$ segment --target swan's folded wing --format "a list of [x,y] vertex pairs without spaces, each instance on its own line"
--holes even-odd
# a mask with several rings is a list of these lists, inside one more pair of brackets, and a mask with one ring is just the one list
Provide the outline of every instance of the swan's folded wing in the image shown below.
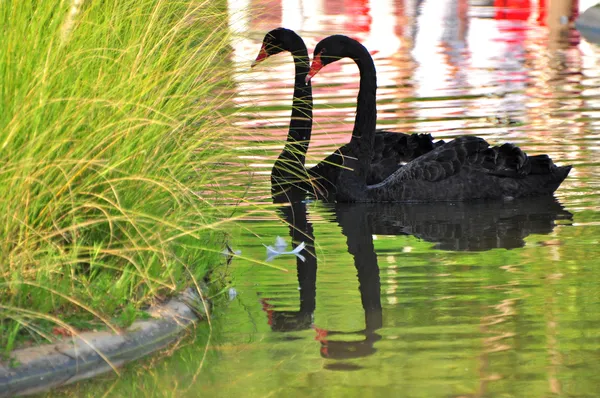
[[410,162],[389,178],[396,182],[414,180],[436,182],[450,177],[458,173],[462,170],[469,172],[483,173],[496,176],[516,179],[523,178],[531,174],[551,174],[557,168],[547,155],[529,156],[515,145],[507,143],[500,146],[490,147],[488,143],[480,137],[464,136],[442,145]]
[[429,134],[408,134],[386,131],[377,131],[374,141],[374,153],[372,163],[376,163],[384,159],[394,159],[396,164],[407,163],[434,149],[433,137]]
[[382,185],[394,181],[394,183],[411,180],[420,180],[433,182],[442,180],[456,174],[464,167],[475,167],[480,168],[486,159],[495,156],[489,149],[489,145],[483,138],[468,136],[464,136],[439,146],[433,150],[419,157],[408,163],[382,183]]
[[374,141],[374,149],[370,172],[367,181],[368,184],[373,184],[382,181],[396,171],[404,164],[413,160],[434,149],[435,145],[433,141],[433,137],[429,134],[408,134],[386,131],[377,131]]
[[558,168],[552,161],[548,155],[541,155],[529,156],[515,145],[506,143],[500,146],[489,148],[488,155],[484,160],[482,166],[488,174],[503,177],[514,178],[518,179],[527,177],[529,175],[544,175],[553,174]]

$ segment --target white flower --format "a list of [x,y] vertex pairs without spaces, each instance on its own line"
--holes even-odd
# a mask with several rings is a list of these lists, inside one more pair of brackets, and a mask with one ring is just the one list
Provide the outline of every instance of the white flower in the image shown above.
[[229,288],[228,292],[229,300],[231,301],[235,299],[237,295],[237,293],[236,289],[232,287],[233,288]]
[[266,248],[267,253],[267,257],[266,261],[268,262],[272,260],[279,255],[283,255],[292,254],[298,257],[303,262],[306,260],[304,256],[299,253],[305,248],[306,244],[305,242],[301,242],[298,246],[291,251],[284,251],[288,245],[283,238],[277,235],[274,245],[270,245],[268,246],[263,244]]

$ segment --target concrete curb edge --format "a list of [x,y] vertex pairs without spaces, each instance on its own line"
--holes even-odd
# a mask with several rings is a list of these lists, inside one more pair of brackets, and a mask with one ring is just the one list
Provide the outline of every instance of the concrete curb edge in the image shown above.
[[0,397],[5,397],[38,393],[60,386],[108,372],[118,367],[164,348],[179,339],[182,333],[204,318],[204,304],[194,289],[187,289],[183,294],[163,304],[151,307],[147,311],[154,319],[136,321],[122,334],[117,334],[106,331],[92,332],[84,332],[68,341],[17,350],[11,353],[11,358],[17,362],[19,366],[12,368],[0,361]]

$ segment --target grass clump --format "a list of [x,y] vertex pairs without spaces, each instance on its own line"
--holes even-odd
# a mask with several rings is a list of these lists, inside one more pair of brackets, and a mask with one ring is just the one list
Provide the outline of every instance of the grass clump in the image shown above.
[[8,0],[0,2],[0,195],[0,346],[6,354],[22,335],[48,340],[53,326],[71,330],[76,322],[113,324],[114,318],[132,322],[137,308],[157,297],[167,295],[203,276],[216,258],[221,235],[207,189],[219,176],[213,165],[228,154],[223,144],[230,117],[219,111],[227,99],[228,86],[226,13],[222,2],[183,0],[61,0],[34,1]]

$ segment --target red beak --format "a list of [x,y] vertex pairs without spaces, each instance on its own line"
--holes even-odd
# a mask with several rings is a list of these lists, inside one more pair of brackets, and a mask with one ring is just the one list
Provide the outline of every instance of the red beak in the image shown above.
[[269,56],[267,52],[266,51],[264,44],[263,44],[255,60],[255,61],[252,62],[251,67],[252,68],[265,59]]
[[314,57],[308,74],[305,79],[305,82],[308,83],[323,67],[323,65],[321,59],[321,52]]

